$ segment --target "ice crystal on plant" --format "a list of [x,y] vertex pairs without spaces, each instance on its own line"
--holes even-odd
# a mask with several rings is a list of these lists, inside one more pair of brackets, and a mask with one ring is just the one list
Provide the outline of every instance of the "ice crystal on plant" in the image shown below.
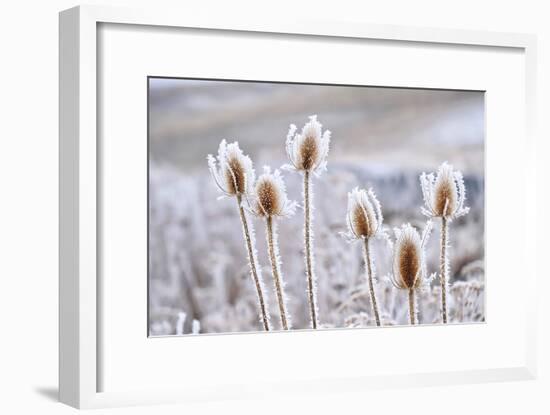
[[218,187],[223,194],[229,196],[250,194],[253,188],[255,178],[255,174],[251,159],[246,155],[244,155],[237,142],[227,144],[226,139],[220,142],[217,158],[209,154],[207,158],[210,171]]
[[426,264],[424,247],[428,240],[432,226],[431,221],[429,221],[426,226],[421,237],[416,229],[408,223],[394,229],[396,240],[394,244],[393,259],[393,274],[391,274],[391,281],[396,288],[403,289],[416,289],[421,287],[422,283],[426,278]]
[[286,139],[285,148],[290,163],[282,167],[285,169],[303,173],[304,239],[305,262],[308,300],[312,328],[316,329],[318,325],[317,278],[314,270],[313,229],[313,213],[314,207],[311,175],[319,177],[326,169],[331,133],[327,130],[323,131],[322,126],[317,119],[317,115],[311,115],[299,134],[295,125],[291,123]]
[[437,175],[422,173],[420,176],[420,180],[424,203],[422,209],[422,213],[429,217],[443,217],[450,220],[464,215],[469,212],[469,207],[465,207],[466,193],[463,177],[461,172],[457,170],[453,170],[453,166],[444,161],[438,169]]
[[208,164],[211,174],[217,186],[227,196],[233,196],[236,200],[243,232],[251,274],[257,292],[260,321],[266,331],[270,329],[270,318],[261,271],[258,261],[253,224],[249,223],[245,209],[243,205],[243,195],[245,198],[252,192],[254,185],[255,175],[251,159],[241,151],[237,142],[227,144],[226,140],[222,140],[219,146],[217,160],[211,155],[207,156]]
[[441,294],[441,310],[443,323],[447,323],[447,294],[450,275],[449,254],[449,223],[454,219],[466,215],[470,209],[464,206],[466,198],[466,191],[462,174],[459,170],[453,170],[453,166],[444,161],[438,169],[437,175],[422,173],[420,176],[420,182],[424,201],[424,205],[421,209],[422,213],[430,218],[437,217],[441,218],[440,259],[440,281],[442,289]]
[[348,232],[344,235],[347,239],[351,241],[371,238],[376,237],[381,237],[385,238],[386,235],[383,229],[383,217],[380,204],[372,188],[366,190],[355,187],[348,195],[347,222]]
[[322,131],[322,124],[318,122],[316,115],[312,115],[302,129],[300,134],[296,133],[297,127],[293,124],[290,125],[286,140],[286,150],[290,163],[283,167],[287,169],[312,173],[318,176],[326,169],[331,133],[329,130]]
[[285,183],[278,169],[272,172],[269,166],[264,166],[264,172],[257,180],[255,186],[255,190],[250,203],[252,212],[256,215],[262,217],[289,217],[295,214],[297,202],[288,200]]
[[281,262],[278,243],[277,223],[276,218],[287,218],[295,214],[296,202],[287,200],[286,187],[282,177],[277,169],[272,173],[270,167],[264,166],[264,172],[258,179],[255,186],[255,190],[250,203],[252,206],[251,210],[255,215],[264,219],[266,224],[266,238],[268,249],[268,254],[272,269],[272,275],[279,307],[279,311],[281,320],[281,327],[285,330],[291,329],[291,317],[288,311],[287,298],[285,291],[285,284],[281,267]]

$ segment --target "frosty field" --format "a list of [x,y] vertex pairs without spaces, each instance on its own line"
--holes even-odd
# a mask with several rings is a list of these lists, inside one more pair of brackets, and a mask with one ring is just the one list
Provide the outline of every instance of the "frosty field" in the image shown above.
[[[285,279],[284,292],[291,329],[310,329],[312,324],[304,241],[304,174],[280,169],[290,161],[284,146],[291,123],[297,125],[297,135],[314,113],[324,129],[331,131],[326,171],[311,177],[312,253],[316,283],[315,298],[318,329],[376,327],[361,234],[354,243],[342,235],[350,232],[348,194],[355,188],[374,191],[384,217],[379,230],[390,238],[369,238],[374,293],[381,326],[410,324],[411,306],[408,290],[395,287],[395,229],[409,223],[421,234],[429,219],[420,209],[426,206],[420,182],[421,173],[436,173],[444,161],[463,174],[466,214],[447,215],[453,201],[451,195],[442,208],[449,218],[446,257],[448,264],[446,302],[448,323],[483,322],[485,318],[484,223],[484,101],[483,92],[214,81],[149,78],[149,332],[150,336],[263,331],[257,292],[251,273],[236,197],[223,196],[208,167],[207,154],[217,155],[221,140],[237,141],[241,150],[252,159],[257,180],[266,165],[280,170],[289,202],[298,202],[294,216],[275,218],[281,273]],[[415,298],[415,324],[442,324],[441,249],[442,220],[435,211],[431,235],[421,250],[425,275],[415,271]],[[266,234],[265,210],[253,215],[254,195],[242,196],[248,223],[254,227],[257,265],[262,276],[271,330],[282,330],[281,313]],[[363,209],[367,222],[372,224],[370,213]]]

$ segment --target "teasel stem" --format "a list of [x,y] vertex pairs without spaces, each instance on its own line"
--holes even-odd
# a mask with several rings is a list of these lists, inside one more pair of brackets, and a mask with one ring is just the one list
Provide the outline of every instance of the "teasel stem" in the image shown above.
[[447,256],[448,242],[447,240],[448,236],[448,224],[447,220],[444,216],[440,219],[442,220],[441,229],[440,252],[440,272],[441,294],[441,305],[442,319],[444,324],[448,323],[447,322],[447,308],[446,291],[448,280],[448,260]]
[[246,241],[249,263],[251,269],[251,273],[256,287],[263,326],[266,332],[270,330],[269,322],[262,286],[258,275],[257,266],[255,260],[254,250],[251,237],[248,223],[244,209],[242,205],[242,195],[237,195],[236,199],[238,204],[238,207],[244,235]]
[[415,325],[416,324],[415,319],[415,293],[413,288],[412,287],[409,291],[408,295],[409,299],[409,307],[410,321],[411,325]]
[[367,272],[367,278],[369,286],[370,295],[371,303],[377,326],[381,326],[377,303],[374,289],[373,280],[373,276],[371,259],[369,242],[369,238],[364,238],[364,259]]
[[308,298],[312,328],[317,330],[317,315],[315,285],[313,269],[311,232],[311,201],[310,188],[311,184],[310,179],[310,172],[306,170],[304,173],[304,181],[303,185],[304,189],[304,201],[305,223],[305,245],[306,265],[307,287]]
[[272,274],[275,286],[277,296],[282,328],[288,331],[289,326],[287,318],[287,314],[285,305],[283,288],[281,278],[280,276],[279,263],[277,259],[277,254],[274,241],[273,218],[269,215],[266,219],[268,246],[269,254],[272,270]]

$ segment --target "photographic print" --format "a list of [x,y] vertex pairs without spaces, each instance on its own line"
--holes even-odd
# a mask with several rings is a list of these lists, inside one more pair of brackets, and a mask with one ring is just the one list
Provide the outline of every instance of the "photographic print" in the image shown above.
[[380,328],[392,326],[477,323],[485,321],[484,214],[484,166],[485,106],[483,91],[439,90],[406,88],[150,77],[148,83],[148,326],[149,336],[357,328]]

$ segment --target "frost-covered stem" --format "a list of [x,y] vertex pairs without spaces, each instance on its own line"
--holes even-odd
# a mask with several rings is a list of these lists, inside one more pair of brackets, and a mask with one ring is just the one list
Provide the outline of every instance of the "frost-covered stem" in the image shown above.
[[305,223],[305,245],[306,267],[307,285],[308,299],[310,310],[310,315],[313,330],[317,328],[317,319],[316,300],[315,285],[312,260],[311,221],[312,221],[311,216],[310,185],[311,187],[310,178],[310,173],[306,170],[304,173],[304,181],[303,185],[304,189],[304,201]]
[[446,291],[448,280],[448,240],[447,242],[448,234],[448,225],[446,217],[442,217],[441,231],[440,250],[440,272],[441,294],[441,305],[442,319],[444,324],[448,323],[447,322],[447,308]]
[[415,295],[414,290],[412,287],[409,291],[408,295],[409,299],[409,309],[410,321],[411,325],[415,325]]
[[255,261],[254,249],[246,215],[242,203],[242,198],[239,194],[236,198],[237,200],[239,212],[248,253],[248,256],[251,273],[253,279],[256,287],[261,315],[261,319],[265,330],[270,331],[269,321],[260,278],[258,274],[257,265]]
[[369,240],[368,238],[364,238],[364,257],[365,265],[367,272],[367,278],[369,287],[371,302],[377,326],[380,326],[380,319],[377,304],[374,288],[373,281],[371,257],[370,253]]
[[266,217],[267,233],[267,238],[269,254],[272,270],[272,274],[275,286],[277,296],[282,328],[287,331],[289,328],[287,317],[283,287],[280,275],[278,256],[274,239],[273,220],[271,216]]

